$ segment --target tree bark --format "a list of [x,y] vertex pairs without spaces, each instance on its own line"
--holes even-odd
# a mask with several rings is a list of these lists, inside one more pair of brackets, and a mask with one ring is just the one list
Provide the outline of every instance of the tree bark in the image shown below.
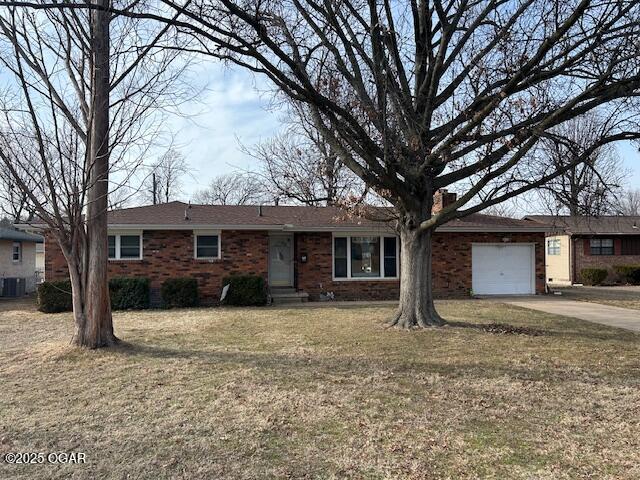
[[[82,292],[84,299],[84,311],[86,318],[83,330],[75,333],[74,340],[75,345],[91,348],[98,348],[115,344],[119,340],[114,336],[109,294],[107,270],[108,254],[107,226],[109,156],[109,91],[110,87],[109,70],[109,12],[102,10],[91,10],[91,34],[93,67],[91,71],[93,91],[91,102],[92,113],[87,160],[89,172],[89,187],[87,193],[86,226],[86,252],[83,252],[86,265],[86,284]],[[92,0],[106,10],[109,6],[109,0]]]
[[401,246],[401,255],[400,294],[398,310],[390,322],[390,326],[407,329],[432,327],[445,325],[445,321],[436,311],[433,299],[432,282],[432,230],[422,231],[416,228],[403,227],[400,232]]

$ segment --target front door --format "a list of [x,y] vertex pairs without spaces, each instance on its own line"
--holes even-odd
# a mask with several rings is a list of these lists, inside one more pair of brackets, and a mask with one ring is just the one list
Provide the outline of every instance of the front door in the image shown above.
[[292,235],[273,235],[269,237],[269,282],[271,286],[293,286],[293,240]]

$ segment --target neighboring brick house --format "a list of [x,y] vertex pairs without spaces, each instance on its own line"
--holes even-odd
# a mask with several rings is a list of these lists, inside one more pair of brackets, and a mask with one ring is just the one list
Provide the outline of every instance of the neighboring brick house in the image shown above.
[[640,217],[632,216],[606,216],[592,217],[570,216],[528,216],[528,220],[540,222],[549,226],[546,239],[546,282],[552,284],[569,284],[582,283],[581,272],[582,268],[606,268],[609,272],[606,282],[615,283],[621,280],[612,267],[619,265],[640,265]]
[[[157,294],[163,281],[173,277],[197,277],[203,303],[215,303],[219,298],[224,277],[233,274],[256,274],[264,277],[274,296],[318,300],[321,293],[333,292],[337,300],[363,300],[394,299],[398,297],[401,268],[399,257],[399,240],[387,223],[347,216],[337,208],[298,206],[230,206],[190,205],[178,202],[118,210],[109,213],[109,276],[144,276],[151,280],[153,302],[157,300]],[[544,227],[534,222],[475,214],[440,227],[434,235],[433,262],[434,288],[438,296],[462,296],[477,293],[541,293],[544,289]],[[68,278],[66,264],[57,245],[47,237],[45,267],[47,280]],[[452,200],[450,194],[438,198]]]
[[37,280],[36,269],[36,244],[43,244],[43,237],[7,227],[0,227],[0,296],[13,296],[17,293],[22,292],[29,293],[34,291]]

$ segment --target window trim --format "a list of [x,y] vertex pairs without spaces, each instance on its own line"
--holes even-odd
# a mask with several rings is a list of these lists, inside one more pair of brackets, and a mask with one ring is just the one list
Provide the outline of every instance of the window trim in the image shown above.
[[[589,238],[589,256],[615,256],[615,239],[608,237],[598,237],[596,238]],[[602,241],[607,240],[611,241],[611,253],[602,253]],[[599,241],[600,243],[599,247],[594,247],[599,249],[599,253],[594,253],[593,247],[591,243],[594,241]],[[604,248],[609,248],[608,246]]]
[[[208,261],[218,260],[222,258],[221,244],[222,244],[221,230],[193,230],[193,257],[195,260]],[[197,236],[218,236],[218,249],[216,257],[198,257],[197,252]]]
[[[546,249],[546,254],[552,256],[557,256],[561,255],[561,240],[558,238],[548,238],[547,241]],[[550,248],[550,247],[553,242],[553,254],[552,252]]]
[[[143,231],[108,231],[108,236],[115,236],[115,257],[109,257],[108,260],[111,261],[138,261],[142,260],[144,255],[143,250]],[[121,236],[138,236],[139,240],[140,252],[139,257],[131,257],[121,258]]]
[[[331,247],[332,277],[332,281],[339,282],[348,281],[346,282],[357,281],[372,281],[376,282],[385,281],[397,281],[400,277],[400,251],[399,253],[400,243],[398,235],[372,232],[363,232],[339,233],[335,232],[332,234]],[[379,237],[380,241],[380,276],[376,277],[351,277],[351,237]],[[347,277],[335,277],[335,238],[347,238]],[[396,238],[396,275],[392,277],[385,277],[384,260],[384,238],[391,237]]]
[[[23,252],[22,246],[22,242],[18,241],[14,241],[12,244],[12,254],[11,252],[12,263],[17,264],[22,262]],[[18,249],[18,259],[14,259],[14,250],[17,245]]]

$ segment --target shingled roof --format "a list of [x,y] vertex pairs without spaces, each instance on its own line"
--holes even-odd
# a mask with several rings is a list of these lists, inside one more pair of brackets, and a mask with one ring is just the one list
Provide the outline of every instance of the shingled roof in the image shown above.
[[28,233],[17,229],[4,227],[0,227],[0,240],[18,241],[29,242],[42,243],[44,240],[42,236]]
[[595,235],[599,234],[612,235],[626,235],[633,234],[640,235],[640,216],[564,216],[534,215],[525,217],[532,221],[539,222],[550,226],[549,232],[563,232],[576,235]]
[[[336,207],[290,206],[275,206],[195,205],[177,202],[116,210],[109,212],[108,220],[110,228],[173,229],[206,228],[261,230],[320,231],[383,229],[390,227],[386,222],[348,215],[342,210]],[[544,231],[545,227],[536,222],[486,215],[474,214],[462,219],[456,219],[440,227],[440,231]]]

